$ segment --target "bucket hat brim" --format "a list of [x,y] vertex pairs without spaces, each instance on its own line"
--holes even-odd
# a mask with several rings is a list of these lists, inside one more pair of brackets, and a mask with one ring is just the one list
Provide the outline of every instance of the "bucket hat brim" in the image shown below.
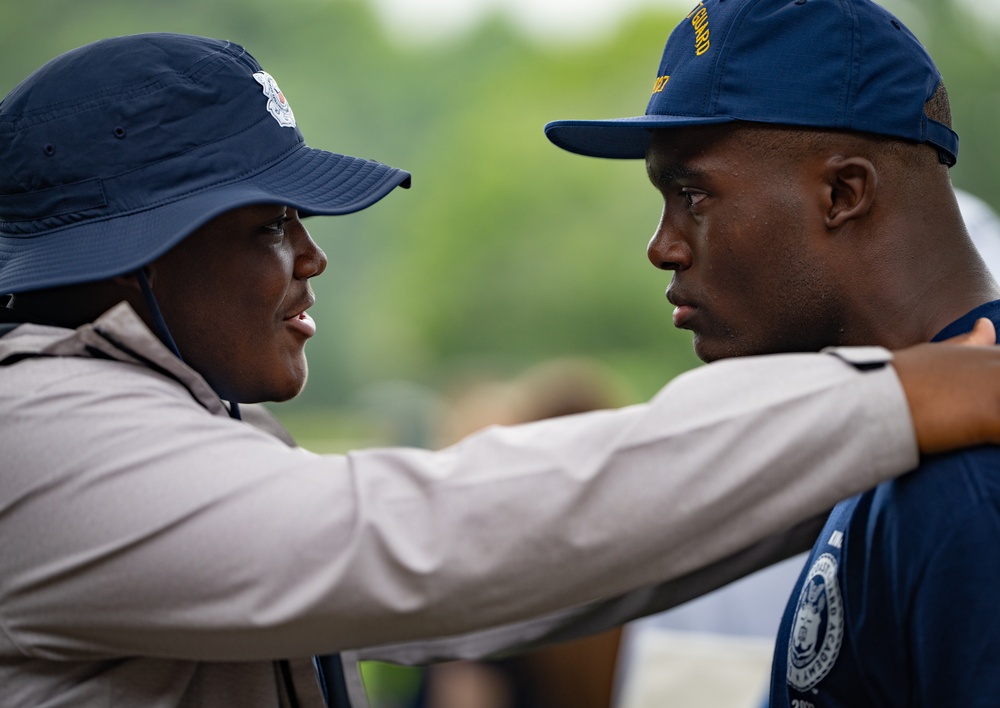
[[[349,214],[371,206],[399,186],[409,188],[410,173],[377,162],[311,148],[301,144],[286,156],[256,173],[132,212],[63,226],[40,233],[25,234],[5,232],[0,224],[0,261],[3,265],[0,281],[0,295],[104,279],[133,271],[155,260],[207,222],[232,209],[253,204],[281,204],[297,209],[302,216]],[[128,242],[131,260],[122,261],[122,242]]]

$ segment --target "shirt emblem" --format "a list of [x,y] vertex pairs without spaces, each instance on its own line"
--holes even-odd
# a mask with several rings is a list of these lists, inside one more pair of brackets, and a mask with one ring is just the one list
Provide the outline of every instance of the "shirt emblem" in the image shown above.
[[260,71],[253,74],[253,78],[262,86],[262,91],[267,99],[267,110],[281,127],[296,127],[296,122],[291,108],[284,96],[279,89],[275,80],[266,72]]
[[838,658],[842,643],[844,630],[844,615],[837,575],[838,560],[830,554],[824,553],[818,557],[811,567],[804,582],[796,608],[794,622],[789,640],[786,680],[789,686],[801,692],[811,690],[829,673]]

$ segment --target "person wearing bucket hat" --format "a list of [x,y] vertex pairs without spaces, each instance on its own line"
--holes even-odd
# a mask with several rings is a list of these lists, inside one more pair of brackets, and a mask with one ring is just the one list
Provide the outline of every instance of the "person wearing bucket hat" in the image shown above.
[[[919,41],[897,18],[871,0],[703,0],[668,38],[645,116],[624,119],[552,122],[545,129],[552,142],[574,153],[614,158],[644,158],[649,178],[663,196],[663,214],[646,251],[653,265],[672,274],[667,293],[675,326],[693,331],[695,351],[705,360],[848,345],[906,346],[967,331],[982,317],[1000,323],[1000,291],[970,239],[949,176],[959,145],[942,76]],[[915,473],[839,503],[822,529],[789,600],[777,636],[770,687],[771,706],[993,705],[1000,686],[1000,635],[992,630],[1000,565],[989,561],[1000,536],[1000,450],[984,446],[926,459]]]
[[[62,55],[29,76],[0,105],[0,292],[8,296],[0,332],[0,525],[7,543],[0,557],[0,700],[4,705],[343,706],[342,689],[362,700],[357,672],[319,682],[339,662],[301,658],[368,646],[368,656],[471,656],[561,637],[675,603],[800,548],[814,515],[845,497],[916,466],[917,453],[1000,439],[1000,385],[982,377],[1000,361],[992,346],[923,345],[903,350],[852,349],[719,365],[678,378],[648,404],[479,433],[445,450],[382,449],[316,456],[239,419],[239,404],[292,397],[305,382],[304,344],[313,331],[309,279],[322,273],[327,258],[304,229],[303,217],[357,212],[410,182],[406,171],[305,146],[287,98],[245,49],[230,42],[184,35],[150,34],[102,40]],[[986,345],[995,335],[985,328],[967,341]]]

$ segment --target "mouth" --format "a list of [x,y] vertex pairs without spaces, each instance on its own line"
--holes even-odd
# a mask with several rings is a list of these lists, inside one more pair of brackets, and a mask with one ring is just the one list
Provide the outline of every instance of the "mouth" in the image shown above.
[[673,323],[675,327],[681,329],[686,328],[690,321],[697,312],[697,306],[692,302],[683,296],[668,288],[666,295],[668,301],[675,306],[672,316]]
[[316,334],[316,325],[313,318],[305,311],[315,303],[314,299],[311,295],[306,302],[293,314],[283,319],[283,322],[292,329],[308,338]]
[[672,314],[672,320],[675,327],[680,329],[684,329],[696,312],[696,307],[689,305],[681,305],[676,306]]

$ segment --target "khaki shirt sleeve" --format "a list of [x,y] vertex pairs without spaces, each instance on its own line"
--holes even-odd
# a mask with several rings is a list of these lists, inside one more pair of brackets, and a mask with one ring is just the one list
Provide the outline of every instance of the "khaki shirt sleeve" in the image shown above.
[[[248,660],[304,655],[462,634],[524,622],[610,598],[628,604],[629,594],[674,581],[676,597],[701,593],[730,575],[725,559],[748,572],[789,544],[765,540],[813,517],[838,501],[917,465],[917,451],[906,402],[891,366],[863,372],[831,355],[788,355],[720,362],[681,376],[647,404],[506,428],[492,427],[444,450],[378,449],[323,457],[289,447],[246,425],[204,412],[174,381],[102,362],[26,360],[14,365],[19,383],[0,386],[0,403],[7,412],[0,442],[7,458],[0,488],[6,551],[0,555],[0,651],[53,659],[138,655],[211,660]],[[526,636],[514,631],[488,649],[517,646],[552,631],[535,627]],[[58,385],[59,400],[37,392]]]
[[[549,643],[563,641],[598,632],[644,616],[669,609],[774,563],[809,549],[823,525],[828,509],[841,497],[836,497],[816,516],[804,520],[794,513],[787,516],[788,524],[797,521],[795,525],[769,536],[755,540],[732,554],[695,567],[664,582],[636,589],[618,596],[522,621],[455,636],[363,648],[343,655],[349,671],[356,670],[352,664],[364,660],[378,660],[410,665],[418,665],[457,659],[476,659],[522,651]],[[887,350],[877,347],[831,348],[826,352],[861,370],[881,369],[892,357]],[[861,422],[858,439],[844,443],[860,454],[862,445],[873,445],[874,455],[883,454],[877,439],[867,437],[872,431],[863,418],[843,423],[849,427]],[[830,430],[817,428],[810,431],[807,425],[800,428],[801,442],[808,446],[815,436],[828,435]],[[863,462],[851,470],[830,469],[831,479],[844,481],[867,464]],[[798,473],[808,476],[824,474],[814,461]],[[781,435],[784,443],[793,444],[791,427]],[[879,388],[886,382],[869,379],[862,382]],[[871,396],[887,395],[886,402],[893,397],[886,391],[877,394],[873,389]],[[811,394],[795,402],[792,406],[804,405]],[[746,506],[741,512],[756,516],[752,508]],[[912,467],[917,463],[914,456],[907,464]],[[746,387],[743,394],[749,394],[753,387]],[[785,391],[794,397],[791,386]],[[851,434],[846,428],[842,431],[850,438]],[[703,398],[697,404],[709,404]],[[721,379],[707,383],[724,383]],[[666,395],[677,395],[676,389]],[[831,408],[839,406],[830,401]]]

